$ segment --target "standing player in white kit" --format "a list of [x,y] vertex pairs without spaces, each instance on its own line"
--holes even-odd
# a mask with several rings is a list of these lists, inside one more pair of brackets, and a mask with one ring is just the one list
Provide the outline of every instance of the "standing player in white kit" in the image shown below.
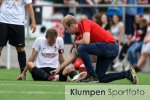
[[23,71],[26,64],[26,54],[24,49],[25,45],[25,32],[24,28],[25,14],[25,8],[27,9],[27,13],[28,12],[31,19],[31,27],[33,34],[36,30],[36,24],[35,20],[34,13],[32,5],[32,0],[0,0],[0,55],[1,57],[1,53],[4,46],[6,46],[8,40],[10,44],[16,48],[18,55],[18,60],[20,67],[21,72]]

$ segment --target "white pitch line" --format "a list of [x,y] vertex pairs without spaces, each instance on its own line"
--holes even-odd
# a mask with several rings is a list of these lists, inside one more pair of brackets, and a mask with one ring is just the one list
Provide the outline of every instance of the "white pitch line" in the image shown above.
[[51,84],[47,85],[46,83],[46,85],[42,84],[44,85],[31,84],[11,84],[5,83],[7,84],[0,84],[0,86],[27,86],[40,87],[48,87],[59,86],[63,86],[60,84],[61,85],[56,84],[58,85],[52,84],[54,85]]
[[44,91],[0,91],[0,94],[56,94],[56,95],[60,94],[64,94],[64,92],[60,92],[62,91],[58,92],[60,91],[56,92],[46,91],[48,92]]

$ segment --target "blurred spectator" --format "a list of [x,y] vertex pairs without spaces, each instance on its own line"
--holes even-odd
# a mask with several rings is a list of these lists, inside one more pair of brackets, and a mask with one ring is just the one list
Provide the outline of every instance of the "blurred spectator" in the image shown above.
[[147,29],[147,21],[144,19],[143,18],[141,22],[140,20],[139,28],[136,32],[135,36],[137,40],[136,41],[136,42],[131,45],[128,50],[128,59],[131,65],[131,66],[135,66],[136,65],[138,60],[137,53],[141,51],[142,46],[144,37],[145,37]]
[[142,71],[141,70],[143,67],[146,61],[150,54],[150,22],[147,28],[147,33],[144,39],[144,42],[142,47],[141,56],[139,59],[138,63],[137,64],[134,68],[136,72]]
[[[113,0],[97,0],[97,4],[111,4],[111,1]],[[106,12],[108,7],[100,7],[102,8],[98,8],[99,12],[101,13],[105,13]]]
[[[117,14],[122,17],[122,7],[109,7],[107,11],[107,15],[110,16],[114,16],[112,15]],[[112,0],[111,4],[112,3],[114,5],[119,5],[123,4],[123,0]]]
[[107,4],[111,3],[112,0],[97,0],[97,3],[103,4]]
[[123,22],[120,21],[120,19],[119,15],[115,14],[114,13],[112,20],[111,31],[110,31],[112,34],[117,40],[119,44],[120,46],[121,44],[123,39],[124,33],[125,28]]
[[[63,7],[63,15],[66,16],[67,14],[74,15],[74,8],[70,7]],[[74,0],[63,0],[63,4],[66,5],[77,5],[78,3]]]
[[141,14],[137,14],[135,17],[134,30],[135,32],[139,27],[140,22],[143,20],[143,15]]
[[[62,11],[64,16],[66,16],[68,14],[74,15],[74,8],[69,7],[65,7],[61,10],[64,10]],[[67,44],[71,44],[72,42],[71,35],[66,32],[64,32],[64,43]],[[63,0],[64,5],[73,5],[78,4],[75,0]]]
[[95,21],[100,27],[101,25],[101,16],[98,12],[97,14],[94,14],[92,20],[93,18],[94,23]]
[[149,0],[138,0],[138,3],[141,4],[148,4]]
[[102,27],[106,30],[110,32],[110,24],[109,21],[110,23],[108,16],[107,17],[106,13],[103,13],[101,16],[101,27]]
[[[118,59],[118,60],[113,66],[113,68],[116,68],[123,65],[123,62],[121,61],[123,61],[125,57],[129,47],[135,42],[139,40],[137,38],[139,37],[135,37],[137,36],[135,35],[133,37],[130,35],[128,35],[125,42],[127,43],[123,43],[122,46]],[[136,15],[135,17],[135,21],[134,28],[135,34],[136,34],[137,31],[139,27],[139,23],[142,21],[143,17],[143,15]]]
[[[143,13],[146,8],[140,7],[138,7],[137,10],[138,14],[143,14]],[[138,4],[140,5],[143,4],[141,5],[148,4],[148,0],[138,0]]]
[[88,7],[80,7],[80,13],[82,14],[86,14],[84,15],[88,16],[88,19],[92,19],[93,16],[96,12],[96,8],[94,7],[95,3],[94,0],[78,0],[79,2],[79,4],[86,4],[90,6]]
[[[125,20],[126,18],[125,25],[126,29],[125,32],[126,34],[130,34],[133,35],[134,34],[134,30],[133,25],[135,20],[134,19],[136,14],[143,14],[144,11],[143,8],[129,7],[127,8],[126,9],[126,13]],[[125,4],[129,4],[136,5],[138,4],[138,1],[136,0],[123,0],[124,5]]]

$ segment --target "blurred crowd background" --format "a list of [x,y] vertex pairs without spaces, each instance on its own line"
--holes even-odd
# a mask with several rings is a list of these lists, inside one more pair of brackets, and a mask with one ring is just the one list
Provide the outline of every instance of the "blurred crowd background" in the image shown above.
[[[150,52],[148,52],[148,50],[150,51],[150,48],[148,48],[144,47],[145,44],[150,43],[150,0],[33,0],[33,3],[35,14],[37,26],[37,31],[33,34],[31,33],[29,25],[30,21],[27,16],[26,19],[26,24],[25,22],[26,30],[26,47],[27,55],[31,55],[31,47],[33,42],[36,37],[40,36],[44,36],[44,35],[46,31],[49,27],[53,27],[57,29],[59,36],[63,37],[65,43],[66,57],[70,54],[69,53],[74,37],[70,36],[67,32],[66,33],[63,26],[61,23],[62,18],[66,15],[68,14],[75,15],[79,20],[84,17],[94,21],[102,27],[108,31],[117,39],[118,43],[120,46],[120,53],[116,59],[111,66],[111,70],[118,71],[122,70],[126,70],[134,66],[140,66],[141,69],[146,69],[142,71],[150,71],[150,61],[149,56]],[[16,55],[15,53],[10,53],[15,51],[13,47],[9,46],[11,47],[6,47],[3,51],[2,56],[0,60],[0,66],[7,66],[9,62],[11,67],[17,67],[18,65]],[[92,55],[93,62],[95,62],[96,58]],[[10,54],[10,56],[7,55]]]

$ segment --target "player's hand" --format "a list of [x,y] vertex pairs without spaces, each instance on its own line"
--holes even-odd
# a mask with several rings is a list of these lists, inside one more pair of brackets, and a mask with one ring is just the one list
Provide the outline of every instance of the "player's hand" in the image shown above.
[[22,74],[16,79],[19,80],[26,80],[26,76],[23,74]]
[[76,45],[74,49],[77,54],[78,54],[77,50],[77,46]]
[[77,50],[77,44],[75,40],[74,45],[74,49],[76,53],[78,53]]
[[34,23],[32,23],[31,26],[32,33],[34,33],[36,30],[36,24]]
[[54,75],[58,74],[60,71],[60,69],[58,68],[53,71],[55,74]]

